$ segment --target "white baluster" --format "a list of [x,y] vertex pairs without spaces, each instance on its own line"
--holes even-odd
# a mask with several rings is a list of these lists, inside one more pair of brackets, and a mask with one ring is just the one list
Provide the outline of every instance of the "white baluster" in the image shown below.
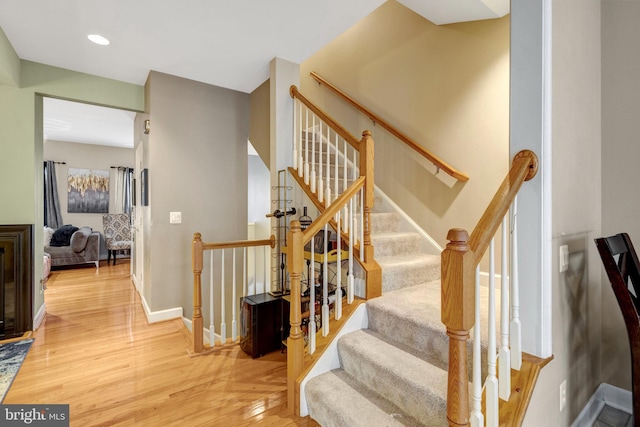
[[210,287],[209,291],[210,301],[210,314],[209,335],[210,347],[214,347],[215,343],[214,313],[214,251],[210,249]]
[[360,214],[361,222],[359,231],[360,231],[359,241],[360,245],[360,259],[364,261],[364,230],[365,226],[364,209],[364,188],[360,190]]
[[[338,197],[340,193],[339,188],[338,167],[339,157],[338,159],[339,144],[338,135],[336,132],[335,142],[335,146],[334,167],[334,195],[333,193],[334,201]],[[340,232],[339,228],[337,231]]]
[[312,193],[316,193],[316,173],[315,166],[316,162],[315,157],[316,132],[315,123],[316,117],[314,113],[312,123],[312,137],[311,160],[311,164],[310,185],[310,189]]
[[313,354],[315,352],[316,344],[316,333],[315,310],[315,235],[311,239],[311,258],[310,263],[311,267],[309,272],[308,283],[310,300],[309,301],[309,311],[308,334],[308,350],[309,354]]
[[296,112],[297,100],[294,96],[293,101],[293,151],[292,155],[293,159],[293,169],[297,169],[298,152],[297,148],[298,138],[296,134]]
[[302,127],[303,129],[302,122],[302,107],[303,103],[299,102],[299,127],[298,134],[296,137],[299,142],[299,147],[298,170],[298,176],[303,178],[303,161],[302,138]]
[[226,302],[225,295],[225,277],[224,270],[225,264],[224,259],[225,252],[223,248],[221,251],[221,334],[220,332],[222,346],[226,344],[226,320],[225,322],[226,317],[225,302]]
[[330,151],[331,145],[330,134],[330,130],[328,127],[327,134],[327,150],[326,173],[326,188],[325,207],[328,207],[331,203],[332,200],[331,195],[331,190],[330,167]]
[[258,269],[257,260],[257,249],[258,248],[254,247],[252,248],[253,252],[253,275],[254,279],[253,288],[253,292],[252,296],[258,294],[258,288],[257,267]]
[[323,146],[323,123],[320,119],[319,128],[319,135],[320,139],[319,144],[318,179],[318,192],[317,190],[318,201],[323,204],[324,198],[324,189],[323,170],[322,166]]
[[309,123],[308,117],[309,113],[308,108],[306,109],[305,128],[304,136],[305,142],[305,152],[304,157],[305,155],[304,170],[304,183],[308,186],[310,182],[309,159],[308,139]]
[[348,220],[350,222],[349,231],[349,248],[348,265],[347,288],[347,303],[352,305],[354,298],[354,285],[353,262],[353,255],[354,233],[353,220],[354,222],[354,211],[353,207],[354,201],[354,196],[349,200],[350,206]]
[[[489,301],[488,324],[488,354],[487,358],[488,362],[488,374],[485,385],[486,393],[486,423],[487,427],[497,427],[499,419],[498,404],[498,381],[496,375],[496,317],[495,312],[496,308],[495,299],[495,259],[494,240],[492,238],[489,249]],[[476,293],[476,300],[480,296]]]
[[[348,146],[345,138],[343,148],[344,146],[343,165],[343,193],[347,191],[348,185],[348,175],[347,171],[348,153]],[[349,224],[347,220],[348,216],[348,208],[346,204],[343,209],[344,213],[343,214],[343,230],[346,234],[348,232]]]
[[247,256],[247,247],[244,247],[243,252],[243,297],[247,297],[247,262],[246,264]]
[[267,268],[269,257],[269,255],[267,251],[267,246],[262,246],[263,250],[263,293],[267,292],[268,277],[267,276]]
[[522,361],[521,332],[521,325],[519,315],[519,289],[518,266],[518,252],[517,229],[517,195],[512,205],[512,221],[511,244],[511,254],[512,258],[511,265],[511,309],[510,336],[511,358],[511,369],[520,370]]
[[353,153],[352,173],[352,180],[353,178],[354,182],[358,175],[359,170],[358,165],[358,152],[355,147],[352,147]]
[[508,401],[511,389],[511,365],[509,343],[509,289],[508,266],[508,249],[507,244],[508,224],[505,216],[502,222],[501,285],[501,314],[500,318],[501,322],[501,343],[499,355],[499,395],[501,399]]
[[473,384],[472,409],[470,419],[471,427],[484,427],[484,417],[481,410],[482,390],[481,363],[480,310],[480,302],[479,298],[480,292],[480,284],[479,277],[480,269],[477,265],[475,273],[475,324],[473,328],[473,373],[472,371]]
[[327,336],[329,332],[329,313],[328,290],[328,262],[327,258],[328,250],[328,226],[329,225],[325,224],[324,231],[324,249],[323,276],[323,290],[322,321],[322,333],[323,337]]
[[232,294],[232,341],[236,343],[237,335],[236,308],[237,304],[236,275],[236,249],[232,248],[233,255],[232,268],[233,268],[232,275],[232,287],[233,285]]
[[342,297],[341,282],[342,284],[341,267],[342,262],[341,253],[341,232],[340,234],[341,218],[340,211],[338,211],[336,215],[336,223],[337,221],[336,230],[337,230],[336,235],[337,259],[336,267],[337,273],[336,279],[335,302],[335,319],[338,320],[342,317]]

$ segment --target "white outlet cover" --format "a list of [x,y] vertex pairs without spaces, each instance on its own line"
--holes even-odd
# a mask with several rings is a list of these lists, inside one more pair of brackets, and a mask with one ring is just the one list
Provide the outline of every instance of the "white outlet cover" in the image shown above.
[[181,212],[170,212],[170,223],[173,224],[180,224],[181,222]]

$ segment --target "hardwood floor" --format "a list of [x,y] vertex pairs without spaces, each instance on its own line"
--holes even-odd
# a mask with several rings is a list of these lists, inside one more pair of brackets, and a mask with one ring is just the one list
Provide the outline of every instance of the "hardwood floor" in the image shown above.
[[148,325],[139,298],[129,276],[129,263],[122,262],[115,266],[101,265],[99,271],[93,267],[54,271],[50,277],[45,295],[47,313],[42,325],[34,335],[35,341],[21,369],[5,399],[4,404],[70,404],[70,426],[245,426],[252,425],[275,426],[318,426],[312,419],[295,417],[287,408],[286,371],[286,355],[277,352],[253,360],[235,345],[212,355],[190,358],[187,353],[189,334],[180,319]]

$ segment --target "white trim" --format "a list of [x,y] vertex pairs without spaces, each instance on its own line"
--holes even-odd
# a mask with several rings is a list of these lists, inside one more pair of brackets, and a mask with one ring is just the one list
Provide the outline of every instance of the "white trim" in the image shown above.
[[552,191],[551,187],[552,181],[552,157],[551,153],[552,137],[552,9],[551,0],[543,0],[543,68],[542,79],[543,90],[542,147],[540,160],[545,167],[541,167],[542,179],[542,249],[541,258],[542,268],[541,301],[539,350],[543,358],[549,357],[553,354],[552,343],[552,285],[553,281],[552,268]]
[[132,277],[132,281],[134,284],[135,288],[140,295],[141,295],[142,289],[142,284],[137,278],[134,273],[130,276]]
[[38,310],[33,320],[33,331],[36,331],[41,325],[45,317],[46,313],[46,302],[43,302],[43,303]]
[[319,358],[313,367],[301,382],[300,387],[300,417],[309,416],[305,393],[305,389],[307,381],[315,377],[332,370],[340,368],[340,362],[338,354],[337,345],[338,340],[341,336],[354,331],[368,328],[368,317],[366,308],[366,304],[360,304],[356,309],[353,314],[343,326]]
[[529,149],[537,154],[539,161],[538,175],[524,184],[518,194],[519,236],[521,242],[528,242],[519,246],[519,268],[520,298],[528,303],[521,306],[523,350],[541,358],[552,356],[552,309],[551,288],[553,281],[552,269],[551,154],[551,107],[551,86],[552,82],[551,63],[552,56],[551,47],[552,15],[551,0],[541,0],[537,2],[513,2],[511,11],[510,106],[510,155],[513,156],[522,149]]
[[602,383],[598,387],[585,406],[579,415],[571,425],[571,427],[575,427],[592,426],[596,420],[602,409],[606,405],[621,410],[630,414],[632,413],[632,392],[622,389],[606,383]]
[[148,323],[155,323],[164,321],[183,317],[183,307],[177,307],[158,311],[152,312],[149,307],[144,297],[141,294],[141,299],[143,307]]
[[[187,328],[191,334],[193,334],[192,325],[192,320],[182,316],[182,320],[184,324]],[[210,336],[208,328],[204,328],[203,331],[203,344],[207,344],[210,345],[210,341],[209,336]],[[221,338],[219,334],[214,334],[215,338],[215,339],[220,340]]]

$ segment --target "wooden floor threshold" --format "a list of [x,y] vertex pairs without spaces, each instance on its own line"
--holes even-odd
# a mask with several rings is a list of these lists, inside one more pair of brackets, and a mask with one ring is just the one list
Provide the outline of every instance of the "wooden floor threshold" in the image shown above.
[[26,331],[22,336],[1,340],[0,341],[0,345],[3,344],[19,341],[27,339],[32,337],[33,335],[33,331]]

